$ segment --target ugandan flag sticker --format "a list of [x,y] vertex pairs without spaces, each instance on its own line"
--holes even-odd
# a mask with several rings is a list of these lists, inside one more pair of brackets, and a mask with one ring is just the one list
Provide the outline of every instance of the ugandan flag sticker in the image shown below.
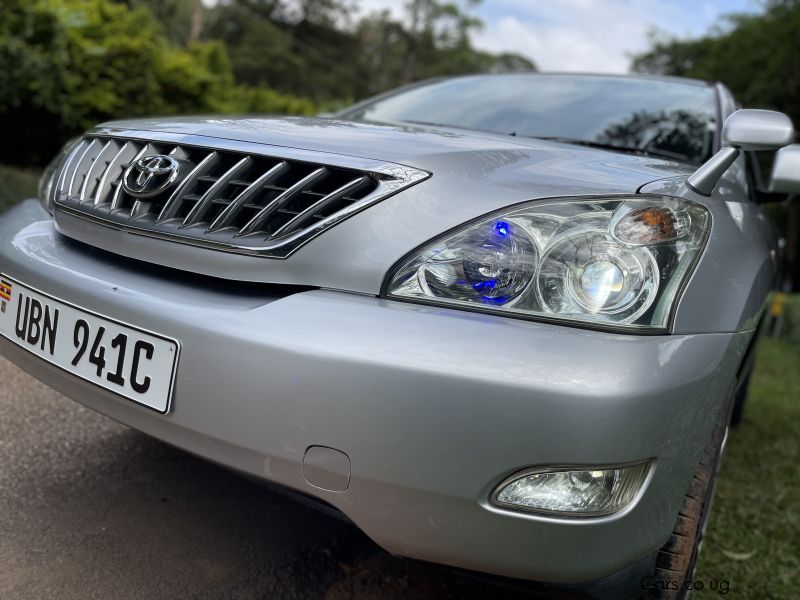
[[1,298],[7,301],[11,301],[12,288],[12,284],[4,279],[0,279],[0,298]]
[[0,279],[0,312],[6,312],[6,304],[11,301],[12,287],[11,283],[4,279]]

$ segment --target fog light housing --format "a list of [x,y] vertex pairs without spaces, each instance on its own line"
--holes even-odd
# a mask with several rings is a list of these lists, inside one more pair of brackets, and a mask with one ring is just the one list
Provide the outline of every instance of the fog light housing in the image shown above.
[[491,498],[493,504],[504,508],[544,514],[574,517],[586,517],[607,515],[621,510],[633,502],[646,481],[650,468],[649,461],[625,466],[539,468],[526,470],[509,477],[497,487]]

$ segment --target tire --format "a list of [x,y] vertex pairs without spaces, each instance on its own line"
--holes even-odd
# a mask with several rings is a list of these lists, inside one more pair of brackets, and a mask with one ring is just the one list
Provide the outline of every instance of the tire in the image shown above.
[[699,553],[713,498],[716,479],[727,433],[727,423],[723,421],[717,425],[705,448],[681,507],[675,527],[670,538],[657,554],[655,570],[649,586],[642,596],[647,599],[682,599],[687,597]]
[[749,373],[742,382],[737,390],[731,415],[730,426],[734,427],[738,426],[742,419],[745,403],[747,399],[751,377]]

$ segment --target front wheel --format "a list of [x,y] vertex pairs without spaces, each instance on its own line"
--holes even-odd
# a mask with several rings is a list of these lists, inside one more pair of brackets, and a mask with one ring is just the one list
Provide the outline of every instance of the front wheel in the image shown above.
[[657,554],[655,572],[643,597],[651,599],[684,599],[688,594],[713,499],[715,483],[719,468],[721,455],[727,433],[727,425],[721,422],[716,427],[704,450],[700,461],[679,511],[677,522],[670,538]]

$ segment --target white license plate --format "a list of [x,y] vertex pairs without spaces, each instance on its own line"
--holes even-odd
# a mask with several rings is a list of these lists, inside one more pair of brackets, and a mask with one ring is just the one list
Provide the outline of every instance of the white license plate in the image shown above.
[[28,287],[4,275],[0,275],[0,334],[41,358],[81,378],[133,401],[162,413],[168,412],[179,351],[179,342],[90,312]]

